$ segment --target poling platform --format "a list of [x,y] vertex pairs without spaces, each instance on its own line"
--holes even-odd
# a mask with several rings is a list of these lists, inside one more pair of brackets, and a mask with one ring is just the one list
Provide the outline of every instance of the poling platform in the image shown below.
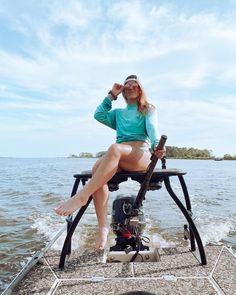
[[[196,242],[199,253],[200,262],[204,265],[207,264],[207,261],[203,245],[200,236],[192,218],[191,204],[190,199],[183,175],[187,173],[176,169],[166,169],[166,164],[165,159],[162,159],[162,169],[154,169],[156,159],[153,159],[147,171],[141,172],[126,172],[124,171],[116,173],[108,183],[109,191],[114,191],[119,189],[119,184],[130,179],[141,184],[140,189],[136,199],[138,208],[140,207],[145,199],[146,190],[160,190],[164,184],[167,191],[182,213],[189,224],[184,224],[185,238],[190,240],[191,250],[196,251]],[[74,232],[78,224],[90,203],[93,197],[90,197],[86,205],[79,210],[74,219],[70,215],[67,219],[67,234],[61,253],[59,264],[59,268],[63,269],[64,267],[66,256],[71,254],[71,240]],[[83,186],[92,176],[91,171],[86,171],[82,173],[74,175],[75,180],[71,195],[72,196],[77,192],[80,182]],[[178,177],[183,193],[185,206],[175,193],[171,185],[170,178],[172,177]]]

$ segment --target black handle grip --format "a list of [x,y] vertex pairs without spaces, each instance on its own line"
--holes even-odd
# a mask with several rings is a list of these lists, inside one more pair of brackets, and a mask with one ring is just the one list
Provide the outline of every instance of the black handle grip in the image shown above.
[[162,135],[159,142],[157,148],[156,146],[156,150],[162,150],[164,148],[167,138],[167,136],[166,135]]
[[[137,209],[139,209],[142,204],[143,200],[145,199],[145,195],[148,189],[149,184],[155,167],[158,160],[158,159],[154,152],[151,157],[151,161],[148,167],[146,174],[142,183],[134,204],[134,208]],[[166,135],[162,135],[159,142],[157,148],[156,146],[156,150],[161,150],[163,149],[167,139],[167,137]]]

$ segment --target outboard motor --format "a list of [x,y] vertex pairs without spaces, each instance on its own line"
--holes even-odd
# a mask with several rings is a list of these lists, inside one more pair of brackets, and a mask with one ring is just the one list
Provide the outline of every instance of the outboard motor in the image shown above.
[[125,251],[127,254],[131,251],[136,251],[149,250],[149,247],[142,244],[142,240],[141,236],[143,232],[146,225],[144,215],[142,210],[134,208],[134,204],[136,199],[136,195],[127,194],[123,194],[117,196],[113,203],[112,210],[112,219],[111,226],[116,236],[116,245],[111,247],[109,251]]
[[[115,253],[119,251],[123,251],[127,254],[132,251],[136,251],[135,252],[130,261],[131,263],[135,260],[139,253],[139,251],[149,250],[149,247],[142,244],[142,240],[145,239],[141,237],[146,224],[143,212],[141,209],[143,200],[145,199],[145,195],[149,187],[150,181],[156,164],[158,159],[153,152],[151,157],[151,161],[149,165],[143,181],[141,185],[137,196],[129,194],[118,195],[116,199],[114,200],[112,208],[112,221],[111,226],[116,236],[116,245],[110,247],[110,251]],[[167,138],[165,135],[162,135],[160,140],[158,144],[157,150],[163,149]],[[150,241],[146,237],[146,241]]]

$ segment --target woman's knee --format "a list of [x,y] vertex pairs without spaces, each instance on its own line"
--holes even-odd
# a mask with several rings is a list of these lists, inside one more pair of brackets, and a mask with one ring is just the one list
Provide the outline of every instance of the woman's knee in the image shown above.
[[120,149],[120,145],[116,143],[115,143],[113,144],[109,147],[109,148],[107,152],[109,152],[107,153],[113,156],[120,157],[121,152]]

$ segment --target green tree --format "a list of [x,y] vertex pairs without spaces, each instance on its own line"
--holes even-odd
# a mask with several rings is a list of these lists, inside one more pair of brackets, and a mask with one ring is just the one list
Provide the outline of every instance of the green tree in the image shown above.
[[233,156],[229,154],[225,154],[223,158],[225,160],[236,160],[236,155]]
[[210,159],[212,158],[212,154],[211,156],[212,151],[205,149],[201,150],[201,149],[192,148],[187,148],[185,147],[181,148],[174,146],[167,146],[166,149],[166,153],[168,158],[188,159]]
[[88,152],[82,152],[79,154],[79,158],[93,158],[93,154]]

